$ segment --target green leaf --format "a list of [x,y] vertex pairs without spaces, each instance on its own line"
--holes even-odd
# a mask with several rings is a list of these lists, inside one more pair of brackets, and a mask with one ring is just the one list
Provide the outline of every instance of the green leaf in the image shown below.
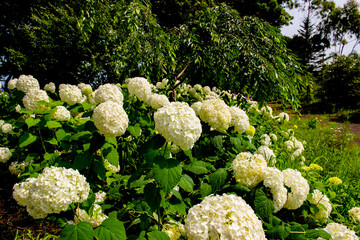
[[26,125],[27,123],[28,128],[32,128],[31,127],[36,125],[42,120],[38,119],[35,119],[31,117],[28,117],[25,121]]
[[327,232],[323,230],[318,230],[312,229],[314,230],[308,230],[305,235],[307,238],[311,238],[316,239],[320,237],[326,239],[331,239],[331,235]]
[[123,223],[115,218],[108,217],[110,218],[105,219],[99,227],[95,229],[95,235],[98,239],[99,240],[126,240],[126,234],[125,229]]
[[180,180],[182,176],[182,168],[180,164],[177,160],[173,159],[166,159],[163,158],[159,159],[154,159],[156,160],[155,165],[153,169],[154,177],[155,181],[159,184],[160,188],[165,192],[165,194],[169,193],[178,183]]
[[187,174],[183,174],[178,184],[184,191],[188,192],[192,192],[195,184],[194,183],[193,179],[189,176]]
[[106,142],[111,144],[115,146],[119,145],[118,144],[117,141],[115,137],[106,137],[105,140]]
[[57,128],[61,128],[62,126],[59,122],[53,121],[48,121],[45,126],[49,128],[50,129]]
[[119,155],[117,151],[112,145],[108,144],[106,148],[103,151],[104,157],[108,160],[110,164],[117,167],[119,163]]
[[81,104],[82,106],[85,111],[91,109],[92,106],[94,106],[90,103],[86,101],[85,101]]
[[85,221],[83,221],[76,225],[69,224],[61,231],[60,240],[92,240],[94,235],[94,233],[92,227],[90,223]]
[[58,145],[58,140],[57,142],[56,138],[52,137],[54,138],[50,138],[50,139],[45,142],[47,142],[53,145]]
[[186,156],[188,156],[191,161],[193,161],[193,158],[192,153],[190,148],[189,150],[185,150],[183,151]]
[[89,131],[84,131],[80,132],[75,134],[76,135],[71,136],[70,140],[72,141],[75,140],[81,140],[90,139],[92,135],[93,134]]
[[90,166],[91,163],[93,159],[92,155],[88,154],[78,154],[80,155],[76,155],[73,165],[73,169],[74,168],[78,170],[82,170]]
[[133,136],[137,138],[138,137],[141,135],[142,130],[139,124],[135,124],[134,126],[129,126],[127,129],[128,132]]
[[106,170],[104,166],[103,162],[102,162],[98,160],[97,160],[93,162],[95,163],[94,164],[92,168],[95,173],[96,173],[99,178],[99,179],[104,180],[106,176]]
[[200,187],[200,193],[203,198],[209,195],[212,191],[211,186],[209,184],[205,183],[203,183]]
[[241,144],[241,140],[237,137],[230,137],[230,142],[233,146],[236,151],[240,152],[242,151]]
[[191,172],[195,174],[204,174],[209,172],[209,171],[206,166],[208,164],[202,161],[195,161],[197,162],[193,162],[188,165],[184,167],[184,169]]
[[150,207],[152,211],[154,211],[160,207],[161,199],[160,189],[158,189],[154,183],[149,183],[145,186],[144,191],[144,197],[146,202]]
[[273,203],[271,199],[267,198],[266,194],[264,193],[263,188],[258,188],[257,190],[256,188],[254,203],[255,211],[262,219],[266,219],[270,217],[271,216],[274,209]]
[[222,135],[219,135],[215,136],[212,138],[211,139],[212,144],[219,150],[222,150],[223,148],[223,139]]
[[209,181],[212,187],[212,190],[215,191],[219,190],[224,185],[228,174],[227,173],[225,169],[221,168],[220,168],[209,176]]
[[63,140],[70,140],[71,135],[70,133],[66,133],[64,129],[58,129],[55,133],[56,139],[57,137],[58,142],[61,142]]
[[238,183],[233,186],[234,189],[239,191],[250,192],[251,190],[250,188],[241,184]]
[[30,133],[26,133],[22,135],[19,140],[19,147],[25,147],[29,145],[37,140],[37,139],[38,138]]
[[158,231],[155,231],[147,233],[147,235],[149,240],[171,240],[167,234],[163,232]]
[[290,227],[283,224],[273,227],[269,228],[266,232],[266,236],[271,239],[284,239],[288,237],[290,235],[291,229]]

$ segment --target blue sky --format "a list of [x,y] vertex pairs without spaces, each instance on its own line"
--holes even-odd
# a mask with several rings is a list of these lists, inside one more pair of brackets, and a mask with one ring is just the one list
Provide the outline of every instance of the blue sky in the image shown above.
[[[304,18],[306,13],[300,11],[296,9],[293,9],[288,11],[294,18],[291,25],[283,27],[281,30],[283,35],[291,37],[297,33],[300,27],[301,23]],[[354,45],[354,42],[351,42],[345,46],[344,50],[344,54],[346,55],[350,52]],[[335,0],[335,4],[338,6],[342,6],[348,1],[346,0]],[[355,49],[359,54],[360,52],[360,45],[358,44]],[[334,49],[332,49],[328,52],[334,51]],[[358,4],[360,0],[357,0]]]

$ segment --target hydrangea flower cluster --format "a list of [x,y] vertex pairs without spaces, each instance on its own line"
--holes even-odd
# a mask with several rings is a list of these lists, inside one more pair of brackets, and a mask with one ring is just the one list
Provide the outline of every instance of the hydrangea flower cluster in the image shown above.
[[264,180],[264,174],[267,168],[267,163],[265,159],[262,155],[256,154],[253,155],[249,152],[243,152],[238,154],[231,164],[232,169],[235,174],[235,178],[237,182],[250,188],[254,188],[257,185]]
[[273,117],[272,113],[273,111],[271,107],[269,106],[263,106],[259,111],[259,113],[263,115],[264,116],[269,117],[267,118],[271,118]]
[[34,76],[28,75],[22,75],[17,79],[16,84],[16,89],[25,93],[26,93],[32,90],[39,90],[40,88],[40,86],[38,80],[33,77]]
[[131,78],[126,80],[127,84],[128,92],[129,90],[130,95],[135,95],[140,101],[145,102],[147,101],[151,94],[151,85],[148,81],[148,80],[142,77],[134,77],[136,78]]
[[36,112],[34,111],[38,108],[44,110],[48,109],[49,108],[42,104],[37,103],[39,102],[37,101],[44,101],[49,102],[49,98],[45,90],[31,90],[30,92],[29,90],[23,98],[23,103],[26,109],[26,110]]
[[195,112],[187,103],[183,102],[172,102],[157,110],[154,114],[155,127],[156,131],[160,133],[168,142],[172,142],[179,147],[184,150],[188,150],[192,148],[194,144],[199,138],[201,135],[202,129],[200,119],[196,116]]
[[112,101],[106,101],[106,102],[99,104],[94,110],[92,117],[93,117],[95,126],[99,129],[100,134],[102,134],[106,137],[115,137],[120,136],[124,134],[128,126],[128,122],[129,122],[127,114],[121,105]]
[[69,105],[73,105],[77,103],[82,103],[84,100],[84,98],[81,91],[76,85],[66,84],[60,84],[59,89],[59,94],[61,101],[68,103]]
[[167,96],[162,94],[151,94],[147,101],[147,104],[151,106],[152,108],[157,110],[158,109],[170,103],[170,102]]
[[69,121],[71,117],[71,115],[70,111],[65,108],[67,107],[61,106],[56,106],[56,111],[52,113],[52,118],[53,118],[59,121]]
[[292,160],[293,160],[298,157],[304,152],[304,148],[303,144],[299,141],[293,136],[290,136],[290,140],[289,140],[284,143],[287,148],[288,151],[291,152],[292,152],[291,159]]
[[11,174],[16,175],[18,175],[24,172],[26,167],[27,166],[31,164],[33,162],[26,162],[24,161],[19,163],[18,161],[14,161],[13,163],[12,161],[9,167],[9,170]]
[[13,126],[12,125],[8,123],[4,123],[1,127],[2,132],[5,133],[9,133],[13,130]]
[[121,105],[123,105],[123,95],[119,87],[114,84],[107,83],[98,87],[98,88],[95,92],[95,100],[97,104],[99,104],[108,101],[112,101]]
[[[314,219],[316,219],[322,221],[326,221],[329,217],[332,210],[332,206],[331,206],[329,198],[324,194],[317,189],[315,189],[312,194],[312,196],[311,200],[309,200],[310,203],[317,206],[319,210],[316,214],[315,212]],[[318,205],[321,204],[323,205]],[[325,206],[325,210],[324,208]]]
[[156,84],[156,88],[159,89],[164,89],[168,83],[169,80],[165,78],[165,80],[164,78],[161,82],[157,82]]
[[284,208],[291,210],[294,210],[302,206],[302,205],[306,199],[310,189],[308,182],[301,174],[300,172],[294,169],[287,169],[283,170],[284,179],[284,183],[287,187],[291,188],[291,192],[289,193],[288,194],[287,200],[284,206]]
[[5,163],[11,158],[12,154],[9,148],[5,147],[0,147],[0,162]]
[[178,222],[177,222],[170,220],[169,222],[163,225],[163,227],[162,232],[166,233],[169,237],[172,240],[177,240],[182,236],[186,236],[184,225]]
[[276,156],[272,149],[271,149],[267,146],[263,145],[261,146],[257,149],[256,153],[261,155],[266,159],[268,163],[273,166],[276,162]]
[[275,213],[282,209],[285,204],[287,200],[287,194],[288,192],[284,185],[284,177],[282,172],[278,169],[274,167],[268,167],[265,172],[264,175],[264,183],[263,181],[264,186],[270,188],[270,190],[273,196],[273,200],[274,212]]
[[74,222],[77,224],[82,221],[86,221],[90,223],[93,228],[100,226],[103,221],[108,218],[102,211],[101,206],[97,204],[94,204],[92,209],[91,218],[89,215],[85,210],[78,208],[76,210],[76,214],[74,217]]
[[201,120],[209,124],[212,129],[221,132],[227,130],[230,125],[231,121],[231,113],[229,108],[225,102],[223,100],[219,99],[209,99],[211,100],[206,100],[202,102],[202,104],[200,112],[200,116]]
[[76,170],[70,169],[66,169],[62,167],[55,167],[53,166],[44,168],[43,172],[36,178],[29,178],[25,181],[14,185],[13,190],[13,197],[21,206],[26,206],[29,214],[36,219],[44,218],[49,214],[54,213],[58,213],[62,211],[66,211],[70,204],[78,202],[81,203],[87,199],[90,189],[89,185],[86,181],[85,177]]
[[[355,231],[349,229],[345,226],[341,224],[333,222],[331,223],[330,223],[323,229],[330,234],[333,240],[357,240],[360,238],[356,235]],[[318,240],[323,240],[323,238],[319,237]]]
[[234,126],[235,131],[239,133],[240,134],[244,133],[250,126],[249,119],[245,111],[244,111],[238,107],[234,106],[233,106],[228,109],[230,109],[231,117],[231,121],[230,126]]
[[46,91],[48,91],[52,93],[55,93],[56,89],[56,87],[54,83],[52,82],[45,84],[44,89]]
[[188,239],[192,240],[195,239],[227,239],[231,240],[254,239],[266,239],[262,224],[262,223],[255,214],[252,208],[239,196],[223,194],[222,196],[216,195],[212,195],[205,197],[203,201],[189,209],[187,217],[185,221],[185,230]]
[[262,134],[260,138],[260,141],[261,145],[266,146],[270,146],[272,144],[270,136],[267,134]]
[[360,221],[360,207],[355,207],[353,208],[348,211],[349,215],[352,219],[356,221]]
[[16,78],[11,79],[8,83],[8,87],[10,90],[15,89],[16,89],[16,84],[18,79]]

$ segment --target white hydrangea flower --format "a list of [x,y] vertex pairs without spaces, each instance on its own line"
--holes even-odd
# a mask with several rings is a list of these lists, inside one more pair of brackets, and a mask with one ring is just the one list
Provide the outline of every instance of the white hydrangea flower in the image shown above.
[[272,118],[272,113],[273,111],[271,107],[269,106],[264,106],[259,110],[260,114],[261,114],[267,117]]
[[147,101],[147,104],[151,106],[154,109],[158,109],[170,103],[170,102],[167,96],[162,94],[151,94]]
[[221,132],[227,130],[230,125],[231,121],[231,113],[229,108],[223,100],[219,99],[209,99],[211,100],[206,100],[202,102],[202,104],[200,112],[200,116],[201,120],[209,124],[212,129]]
[[168,142],[172,142],[179,147],[184,150],[188,150],[192,148],[194,144],[199,138],[201,135],[202,129],[200,119],[196,115],[194,110],[190,108],[188,104],[184,102],[172,102],[159,109],[154,113],[155,127],[156,131],[160,133]]
[[[326,221],[327,217],[328,219],[332,210],[332,206],[331,206],[329,198],[324,194],[317,189],[316,188],[312,194],[312,199],[308,201],[310,202],[310,203],[317,206],[319,210],[314,216],[315,219],[323,221]],[[324,206],[322,206],[318,204],[322,204]],[[326,209],[322,208],[325,207]]]
[[[355,231],[349,229],[344,225],[337,223],[334,222],[330,223],[323,229],[330,234],[333,240],[357,240],[360,238],[356,235]],[[324,240],[323,238],[319,237],[318,240]]]
[[69,105],[73,105],[77,103],[82,103],[84,100],[81,90],[75,85],[67,84],[60,84],[59,89],[59,94],[61,101],[68,103]]
[[360,221],[360,207],[355,207],[353,208],[348,211],[349,215],[352,219],[356,221]]
[[194,103],[191,105],[191,107],[195,112],[198,117],[200,114],[202,103],[203,102],[198,101]]
[[235,131],[239,133],[240,134],[244,133],[250,126],[249,118],[246,113],[246,112],[239,108],[240,107],[233,106],[228,109],[230,109],[231,117],[231,121],[230,126],[234,126]]
[[284,181],[284,185],[292,189],[290,193],[288,193],[288,197],[286,202],[284,206],[284,208],[291,210],[294,210],[302,206],[303,203],[306,199],[310,189],[308,182],[301,174],[299,171],[292,169],[285,169],[284,171],[283,169]]
[[267,168],[267,163],[265,159],[262,155],[256,154],[253,155],[249,152],[242,152],[237,155],[231,166],[233,171],[235,172],[235,178],[237,182],[250,188],[253,188],[263,181],[264,177],[264,173]]
[[157,82],[156,84],[156,88],[159,89],[164,89],[168,83],[169,80],[165,78],[165,80],[164,78],[161,82]]
[[271,143],[271,139],[269,135],[267,134],[262,134],[260,138],[260,143],[265,146],[269,146],[273,143]]
[[98,87],[97,91],[95,93],[95,100],[97,104],[99,104],[108,101],[112,101],[117,103],[121,105],[123,105],[123,95],[120,89],[117,85],[108,83]]
[[268,146],[263,145],[261,146],[257,149],[256,153],[261,155],[266,159],[269,164],[270,162],[272,166],[273,165],[276,163],[276,156],[273,151],[273,150],[268,147]]
[[172,240],[177,240],[182,236],[186,236],[184,225],[178,222],[177,222],[170,220],[169,222],[163,225],[163,227],[162,232],[166,233],[169,237]]
[[198,100],[198,101],[202,101],[203,99],[201,95],[194,89],[196,88],[190,88],[188,91],[189,95]]
[[291,160],[295,160],[293,159],[300,157],[301,155],[304,151],[304,147],[302,143],[303,142],[298,141],[294,136],[291,136],[289,140],[284,143],[286,147],[287,151],[291,152],[293,151],[292,155],[291,156]]
[[9,148],[5,147],[0,147],[0,162],[5,163],[11,158],[12,154]]
[[44,90],[47,91],[52,92],[50,93],[55,93],[56,89],[56,87],[54,83],[53,82],[49,82],[51,83],[47,83],[44,87]]
[[266,239],[262,224],[262,223],[255,214],[252,208],[239,196],[223,194],[222,196],[214,195],[205,197],[203,201],[189,209],[187,217],[185,221],[185,231],[189,240],[202,239],[224,239],[233,240],[258,239],[256,240]]
[[11,90],[16,88],[16,84],[18,79],[16,78],[11,79],[8,83],[8,88]]
[[264,180],[263,185],[269,188],[273,196],[274,213],[275,213],[282,209],[287,200],[287,190],[284,185],[284,180],[283,173],[278,169],[274,167],[268,167],[265,172],[264,175]]
[[16,88],[21,91],[25,93],[29,92],[31,90],[39,90],[40,88],[40,86],[38,80],[33,77],[34,76],[28,75],[21,75],[16,82]]
[[15,161],[13,163],[12,161],[9,167],[9,169],[10,173],[14,175],[18,175],[24,172],[26,167],[27,166],[31,164],[31,162],[23,162],[25,161],[21,162]]
[[45,90],[29,90],[23,98],[23,103],[26,110],[36,112],[34,111],[38,108],[44,110],[48,109],[48,107],[42,104],[40,104],[37,102],[42,100],[48,102],[49,102],[49,98]]
[[282,123],[290,121],[289,120],[289,115],[287,113],[283,112],[282,112],[276,117],[275,117],[277,121]]
[[12,125],[8,123],[4,123],[1,127],[2,132],[5,133],[9,133],[13,130],[13,126]]
[[128,121],[129,123],[128,117],[125,111],[121,105],[112,101],[108,101],[98,105],[94,110],[92,117],[93,117],[95,126],[99,129],[100,134],[102,134],[106,137],[115,137],[120,136],[124,134],[128,126]]
[[94,203],[101,203],[105,201],[106,197],[106,192],[100,191],[98,192],[96,192],[95,195],[95,199]]
[[80,203],[86,200],[89,194],[90,188],[89,184],[86,181],[85,177],[76,170],[70,169],[66,169],[62,167],[55,167],[53,166],[44,168],[43,172],[35,179],[31,179],[22,183],[14,185],[13,198],[21,205],[26,206],[28,212],[33,218],[37,219],[46,217],[47,214],[55,213],[59,213],[62,211],[66,211],[70,204],[75,203]]
[[92,88],[90,84],[80,83],[76,86],[82,91],[83,95],[84,93],[84,91],[92,92]]
[[142,77],[137,77],[133,78],[127,79],[128,84],[127,87],[130,94],[131,95],[135,95],[140,101],[145,102],[147,101],[151,94],[151,86],[147,79],[146,79]]
[[0,127],[2,127],[5,123],[5,121],[4,120],[0,120]]
[[59,121],[69,121],[71,116],[71,115],[70,111],[65,108],[67,107],[61,106],[56,106],[56,111],[52,113],[52,118],[53,118]]
[[271,133],[269,135],[271,139],[273,142],[277,142],[278,139],[276,135],[277,134]]
[[94,204],[92,213],[90,217],[85,210],[78,208],[76,210],[76,214],[74,217],[74,222],[77,224],[82,221],[86,221],[90,223],[93,228],[100,226],[103,221],[108,218],[102,211],[101,206],[97,204]]
[[15,108],[15,111],[18,112],[21,110],[21,107],[18,103]]

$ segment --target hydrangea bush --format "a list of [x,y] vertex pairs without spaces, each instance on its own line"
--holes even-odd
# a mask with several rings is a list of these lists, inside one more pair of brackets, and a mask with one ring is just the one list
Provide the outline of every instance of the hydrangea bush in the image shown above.
[[[84,231],[88,238],[106,239],[111,235],[119,239],[338,239],[342,236],[352,236],[348,239],[358,239],[353,227],[359,219],[357,206],[342,216],[332,201],[342,183],[340,179],[320,177],[321,167],[305,160],[306,143],[297,138],[296,133],[288,126],[289,116],[285,113],[275,114],[270,106],[260,106],[253,100],[249,101],[239,94],[199,85],[192,86],[164,79],[153,84],[145,78],[139,77],[126,79],[123,84],[105,84],[97,87],[84,84],[62,84],[58,86],[48,82],[42,91],[34,77],[24,75],[9,82],[10,96],[2,96],[11,107],[1,120],[0,165],[2,173],[16,179],[11,186],[12,195],[19,205],[24,206],[31,217],[55,221],[63,227],[60,239],[68,239]],[[345,229],[341,236],[340,229]]]

